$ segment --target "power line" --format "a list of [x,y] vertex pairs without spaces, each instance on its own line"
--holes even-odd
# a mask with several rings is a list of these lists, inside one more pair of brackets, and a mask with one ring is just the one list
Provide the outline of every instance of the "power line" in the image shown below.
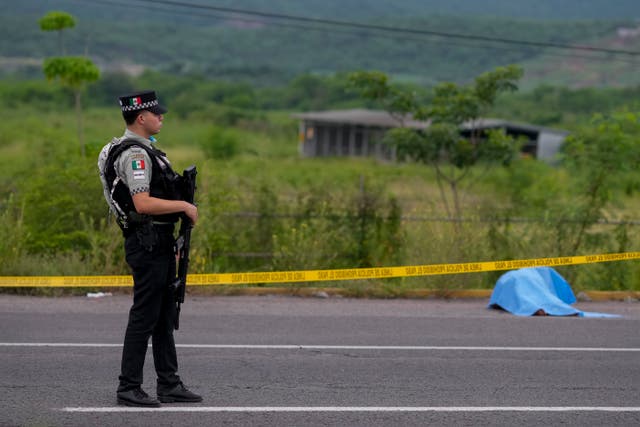
[[[208,13],[199,13],[180,10],[153,7],[120,2],[112,0],[97,0],[97,4],[107,4],[132,8],[137,8],[158,13],[176,14],[201,18],[211,18],[221,20],[231,19],[248,23],[266,24],[279,27],[299,29],[310,31],[328,32],[328,27],[312,26],[254,18],[238,17],[237,9],[229,9],[235,12],[229,11],[225,8],[201,5],[194,5],[214,10],[223,9],[223,13],[229,13],[233,15],[224,15]],[[343,34],[357,36],[367,36],[424,43],[436,43],[440,41],[414,37],[400,33],[387,33],[371,32],[370,28],[367,32],[344,29],[331,29],[331,33]],[[608,56],[600,56],[560,53],[556,52],[540,51],[538,55],[554,56],[566,58],[606,61],[612,60],[636,64],[635,60],[625,60],[621,58],[612,58]],[[446,44],[477,49],[489,49],[507,52],[523,52],[518,49],[501,46],[496,46],[492,40],[491,45],[481,44],[477,42],[469,43],[448,41]],[[275,15],[256,11],[254,14],[264,18],[262,15]],[[175,6],[174,2],[157,1],[152,3],[170,3]],[[480,43],[488,43],[484,39]],[[312,18],[299,18],[303,20]],[[88,0],[77,0],[85,2]],[[147,0],[137,0],[145,2]],[[441,38],[446,36],[437,36]]]
[[545,42],[539,42],[478,35],[464,34],[406,28],[390,27],[371,24],[315,18],[242,9],[214,6],[169,0],[133,0],[139,2],[168,5],[193,9],[208,10],[277,19],[281,19],[302,22],[379,31],[420,35],[426,35],[477,41],[483,41],[543,48],[551,48],[575,50],[634,56],[639,56],[640,52],[616,49],[602,48],[598,47]]

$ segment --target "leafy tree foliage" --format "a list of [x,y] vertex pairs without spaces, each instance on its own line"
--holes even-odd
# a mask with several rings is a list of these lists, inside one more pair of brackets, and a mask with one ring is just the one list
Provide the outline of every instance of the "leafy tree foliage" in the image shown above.
[[44,75],[50,80],[57,79],[64,85],[74,89],[83,87],[87,83],[95,81],[100,77],[100,71],[91,60],[85,57],[55,57],[46,59],[43,66]]
[[[479,164],[508,164],[515,153],[516,143],[501,132],[480,132],[476,129],[483,116],[494,103],[500,93],[517,89],[516,83],[523,71],[517,66],[508,66],[480,75],[472,85],[464,86],[453,83],[443,83],[436,86],[431,100],[426,104],[419,102],[415,94],[392,86],[385,74],[377,72],[361,72],[352,74],[352,82],[365,98],[381,100],[387,111],[401,120],[409,114],[413,118],[429,122],[429,126],[420,132],[404,127],[394,129],[388,133],[387,141],[396,147],[399,158],[423,163],[434,168],[443,203],[450,218],[456,220],[461,219],[461,207],[459,191],[460,184],[465,180],[473,182],[471,178],[473,167]],[[470,129],[470,136],[464,138],[461,134],[461,129]]]
[[637,170],[640,165],[640,118],[636,113],[624,112],[609,116],[599,115],[594,116],[591,126],[582,128],[580,131],[569,136],[564,146],[564,164],[571,170],[576,182],[574,186],[578,198],[575,211],[576,229],[572,235],[570,253],[574,254],[581,248],[588,230],[604,216],[603,210],[611,200],[613,190],[617,185],[621,173]]
[[44,73],[48,80],[60,80],[63,85],[72,89],[74,94],[76,115],[78,126],[78,137],[83,157],[85,152],[84,130],[83,121],[81,96],[86,84],[94,81],[98,79],[100,75],[99,69],[93,63],[90,59],[83,57],[56,57],[45,60],[43,67]]
[[61,11],[52,11],[49,12],[39,20],[41,30],[46,31],[57,31],[58,33],[60,53],[62,55],[66,55],[66,50],[63,43],[62,36],[63,30],[67,28],[73,28],[76,23],[74,17],[68,13]]

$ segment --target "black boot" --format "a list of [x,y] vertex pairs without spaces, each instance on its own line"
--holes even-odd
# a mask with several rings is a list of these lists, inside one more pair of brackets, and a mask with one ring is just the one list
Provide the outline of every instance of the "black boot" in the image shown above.
[[169,391],[163,392],[158,391],[158,400],[164,403],[181,402],[194,403],[202,401],[202,397],[190,391],[181,383],[180,383]]
[[117,392],[117,400],[118,404],[129,406],[148,407],[159,407],[161,406],[159,401],[150,397],[150,396],[139,387],[129,390],[125,391]]

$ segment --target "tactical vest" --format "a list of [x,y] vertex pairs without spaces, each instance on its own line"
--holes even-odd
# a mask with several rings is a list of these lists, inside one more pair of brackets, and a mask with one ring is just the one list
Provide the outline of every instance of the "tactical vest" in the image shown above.
[[182,186],[182,177],[174,171],[165,159],[166,155],[161,151],[134,140],[125,140],[110,148],[104,168],[104,173],[110,194],[116,209],[118,223],[123,230],[132,228],[150,218],[153,222],[174,223],[180,219],[180,213],[150,216],[137,214],[129,189],[117,175],[115,169],[115,163],[118,157],[126,150],[133,146],[139,147],[145,150],[151,158],[152,174],[150,185],[150,196],[152,197],[170,200],[182,200],[181,190]]

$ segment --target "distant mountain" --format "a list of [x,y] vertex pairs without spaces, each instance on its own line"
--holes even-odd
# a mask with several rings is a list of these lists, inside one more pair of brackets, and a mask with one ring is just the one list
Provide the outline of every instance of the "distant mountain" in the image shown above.
[[[408,17],[434,15],[451,15],[461,17],[495,17],[543,20],[558,20],[573,21],[577,20],[640,19],[640,2],[635,0],[467,0],[270,0],[190,0],[183,2],[211,6],[255,10],[267,12],[333,19],[369,19],[378,17]],[[132,17],[140,17],[140,13],[135,13],[136,5],[146,4],[138,0],[122,1],[101,0],[1,0],[0,5],[4,4],[3,11],[12,10],[16,12],[40,12],[53,9],[64,9],[84,17],[97,16],[106,18],[110,16],[123,16],[118,13],[110,13],[104,9],[117,5],[129,3]],[[181,16],[174,16],[169,19],[180,21]],[[167,9],[176,9],[176,6],[166,6]]]
[[[601,54],[594,55],[576,51],[569,51],[566,55],[556,56],[540,56],[521,63],[526,72],[522,87],[525,89],[534,87],[543,84],[548,85],[565,86],[573,88],[600,87],[620,87],[640,85],[640,76],[637,67],[640,62],[640,56]],[[632,26],[620,26],[615,31],[599,39],[590,41],[590,44],[609,49],[640,52],[640,24]],[[597,56],[598,60],[590,59]]]
[[341,0],[271,0],[265,3],[261,0],[221,0],[207,3],[232,7],[265,10],[276,10],[282,13],[287,13],[338,19],[370,18],[388,16],[401,17],[435,15],[451,15],[461,17],[495,17],[542,20],[580,20],[633,19],[640,18],[640,2],[635,0],[461,0]]
[[[39,76],[38,59],[58,54],[57,37],[39,30],[37,20],[48,10],[62,10],[72,13],[78,20],[77,28],[65,32],[64,39],[70,54],[87,54],[106,71],[136,72],[148,68],[183,74],[192,73],[262,85],[280,84],[302,73],[329,74],[360,69],[378,69],[403,80],[426,84],[447,80],[462,82],[497,66],[513,63],[525,64],[531,82],[570,82],[576,78],[575,65],[580,70],[593,70],[594,76],[582,79],[580,85],[609,85],[619,81],[637,85],[640,79],[623,64],[635,57],[576,51],[522,44],[491,42],[487,38],[554,44],[593,45],[613,49],[634,50],[635,17],[640,17],[640,1],[636,0],[482,0],[329,0],[315,1],[293,0],[257,0],[183,1],[188,5],[199,4],[209,8],[179,7],[162,1],[120,0],[0,0],[4,12],[0,17],[0,75],[15,72]],[[275,14],[416,30],[402,34],[384,30],[273,17]],[[625,73],[625,78],[617,81],[614,69]],[[630,36],[620,36],[619,28],[628,28]],[[243,15],[239,10],[257,12]]]

